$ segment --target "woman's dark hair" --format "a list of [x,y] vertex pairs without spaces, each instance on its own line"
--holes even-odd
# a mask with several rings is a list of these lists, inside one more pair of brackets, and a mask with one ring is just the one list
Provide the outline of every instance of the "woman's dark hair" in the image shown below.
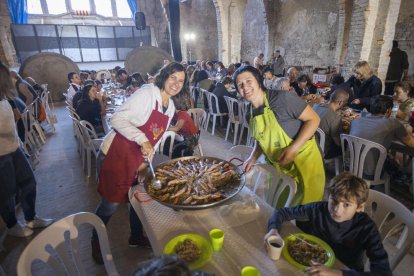
[[345,82],[344,77],[340,74],[334,74],[331,79],[330,82],[331,85],[339,85]]
[[264,87],[263,81],[263,77],[259,70],[255,68],[252,66],[243,66],[238,69],[235,72],[233,76],[233,81],[237,92],[239,92],[238,89],[237,82],[237,78],[241,73],[248,72],[252,74],[258,83],[260,88],[264,91],[268,90]]
[[399,82],[394,85],[394,89],[398,87],[400,88],[408,94],[408,97],[413,98],[414,96],[414,87],[409,84],[409,83],[405,81],[400,81],[402,82]]
[[225,68],[222,62],[220,61],[219,60],[216,64],[216,68],[218,66],[221,68]]
[[380,114],[383,115],[387,112],[387,110],[392,108],[393,106],[393,101],[391,97],[384,95],[380,95],[376,96],[371,99],[370,112],[374,115]]
[[89,97],[89,92],[90,90],[93,86],[93,84],[88,84],[84,86],[81,92],[82,94],[82,99],[87,100],[91,99]]
[[142,76],[139,72],[135,72],[131,75],[132,77],[136,82],[135,85],[138,85],[135,87],[140,87],[144,84],[146,83]]
[[268,66],[264,68],[263,73],[264,74],[268,72],[270,72],[273,76],[273,71],[271,67],[269,66]]
[[118,77],[122,74],[124,74],[128,75],[127,71],[124,69],[119,69],[116,73],[116,77]]
[[0,100],[4,100],[6,99],[10,100],[16,97],[17,95],[17,91],[16,93],[15,87],[11,79],[9,68],[1,62],[0,63],[0,87],[1,85],[0,94]]
[[[206,67],[207,65],[211,66],[211,69],[214,69],[214,66],[212,62],[211,61],[207,61],[206,63]],[[207,69],[208,69],[208,68],[207,67]]]
[[185,67],[181,64],[176,62],[172,62],[162,67],[155,77],[155,84],[160,90],[163,89],[166,81],[171,75],[177,72],[184,72],[185,79],[184,81],[184,85],[187,81],[187,74],[185,74]]
[[102,85],[102,82],[99,80],[95,80],[94,82],[95,86]]
[[232,78],[228,76],[227,76],[223,78],[221,82],[223,85],[230,84],[233,82]]
[[196,75],[195,80],[197,82],[199,82],[203,80],[208,79],[208,77],[209,77],[207,72],[204,70],[199,71]]
[[91,85],[96,85],[95,82],[96,81],[90,80],[85,80],[84,85],[84,86]]
[[185,85],[182,90],[181,92],[176,95],[171,97],[172,101],[173,100],[176,110],[182,111],[186,111],[191,108],[191,96],[189,92],[188,93],[187,85]]

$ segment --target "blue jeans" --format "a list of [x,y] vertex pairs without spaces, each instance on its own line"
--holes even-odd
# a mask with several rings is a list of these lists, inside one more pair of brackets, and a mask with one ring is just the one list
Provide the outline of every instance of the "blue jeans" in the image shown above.
[[[115,212],[121,203],[117,203],[109,201],[102,197],[100,203],[97,208],[95,212],[97,216],[101,218],[106,226],[111,217]],[[131,236],[136,239],[142,237],[143,233],[143,229],[142,224],[134,210],[131,205],[129,208],[129,214],[130,226]],[[100,151],[98,152],[96,165],[97,169],[97,174],[99,177],[99,173],[106,155]],[[93,230],[93,234],[92,239],[97,239],[97,234],[95,230]]]
[[0,185],[1,189],[0,198],[0,214],[7,226],[9,228],[13,227],[17,222],[15,211],[15,197],[17,192],[19,192],[20,197],[25,219],[29,221],[33,220],[35,213],[36,189],[36,182],[34,174],[27,159],[22,150],[19,147],[16,151],[6,155],[0,156]]
[[[111,202],[102,197],[100,203],[97,208],[95,212],[96,215],[101,218],[106,226],[111,217],[122,203]],[[143,235],[143,228],[142,224],[134,210],[131,205],[129,208],[130,231],[131,238],[140,239]],[[93,232],[92,239],[97,239],[97,234],[95,230]]]

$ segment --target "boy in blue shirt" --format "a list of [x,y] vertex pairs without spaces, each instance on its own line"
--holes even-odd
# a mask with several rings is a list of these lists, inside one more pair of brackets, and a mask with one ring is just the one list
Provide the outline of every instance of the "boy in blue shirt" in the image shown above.
[[[328,189],[329,197],[328,202],[317,202],[290,208],[275,209],[269,221],[268,232],[265,237],[265,243],[270,236],[279,236],[279,231],[284,221],[289,221],[295,219],[300,220],[304,226],[303,229],[306,233],[314,235],[320,238],[329,244],[334,251],[337,258],[347,266],[351,270],[337,270],[328,268],[320,264],[316,264],[306,270],[311,275],[392,275],[388,260],[388,256],[381,241],[381,237],[375,224],[371,219],[364,211],[365,203],[368,197],[369,188],[366,182],[348,172],[344,172],[334,178]],[[370,262],[370,272],[364,272],[363,255],[365,252]]]

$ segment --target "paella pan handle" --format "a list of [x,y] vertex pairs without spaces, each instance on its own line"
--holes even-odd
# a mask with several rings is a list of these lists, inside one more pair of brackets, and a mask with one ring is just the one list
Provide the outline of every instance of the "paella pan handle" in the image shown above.
[[232,158],[227,162],[232,163],[233,160],[236,160],[241,162],[241,163],[237,165],[235,164],[238,168],[239,167],[243,165],[244,163],[245,162],[241,159],[236,157],[234,157]]
[[149,196],[148,193],[144,192],[135,192],[134,196],[137,201],[142,204],[147,203],[154,201],[154,199],[150,197],[150,198],[143,200],[140,199],[140,195],[144,195]]

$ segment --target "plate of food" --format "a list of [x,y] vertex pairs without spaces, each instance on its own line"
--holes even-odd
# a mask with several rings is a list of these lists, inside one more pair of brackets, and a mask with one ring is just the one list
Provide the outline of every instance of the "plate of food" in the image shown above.
[[245,183],[245,177],[242,171],[235,165],[227,161],[212,157],[189,156],[175,159],[162,163],[154,169],[156,178],[162,183],[161,188],[158,190],[151,186],[152,176],[147,173],[144,186],[148,194],[158,202],[174,209],[188,209],[192,210],[212,207],[227,201],[241,191]]
[[311,266],[311,260],[324,265],[328,267],[332,267],[335,262],[335,255],[333,250],[327,243],[315,236],[303,233],[296,233],[288,236],[284,238],[285,244],[282,250],[282,254],[287,261],[293,265],[303,270],[304,269]]
[[202,267],[210,261],[212,257],[213,253],[213,249],[211,245],[207,239],[197,234],[184,234],[175,237],[168,242],[164,247],[163,254],[170,255],[176,254],[179,258],[188,263],[190,269],[197,269]]

